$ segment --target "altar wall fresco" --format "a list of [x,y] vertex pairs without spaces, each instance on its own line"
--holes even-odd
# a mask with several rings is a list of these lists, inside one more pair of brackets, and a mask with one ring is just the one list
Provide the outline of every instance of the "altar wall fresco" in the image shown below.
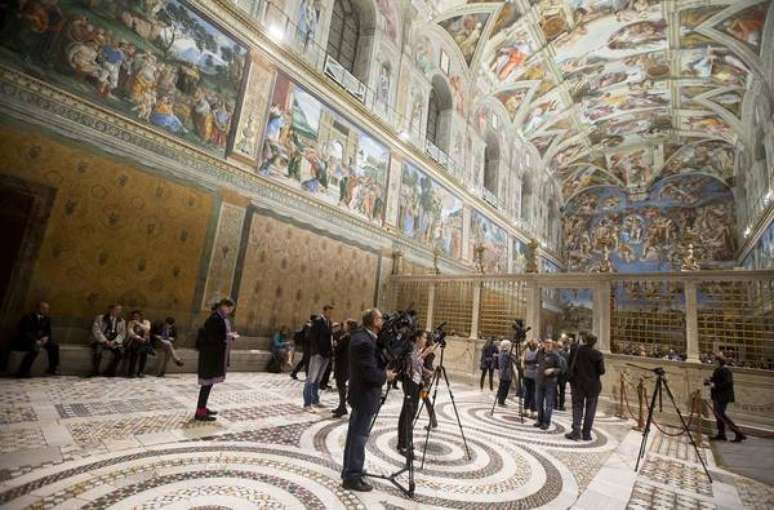
[[736,248],[734,207],[732,194],[726,185],[711,177],[695,176],[683,176],[659,182],[642,200],[634,201],[618,189],[610,187],[594,188],[578,195],[568,204],[564,225],[565,247],[569,271],[599,271],[607,249],[614,268],[620,272],[634,272],[679,270],[690,244],[694,244],[695,256],[706,268],[732,264]]

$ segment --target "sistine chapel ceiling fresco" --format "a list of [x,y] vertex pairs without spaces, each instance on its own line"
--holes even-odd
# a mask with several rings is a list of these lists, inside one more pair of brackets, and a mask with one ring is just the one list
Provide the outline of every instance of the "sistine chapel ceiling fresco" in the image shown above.
[[769,21],[774,7],[772,0],[673,1],[641,0],[517,0],[510,2],[446,0],[425,0],[437,15],[432,19],[448,32],[464,58],[477,99],[492,96],[502,103],[518,133],[534,145],[546,166],[560,182],[565,202],[594,186],[613,186],[630,195],[642,198],[666,177],[688,174],[709,175],[732,188],[736,155],[746,143],[742,104],[753,80],[762,76],[767,51],[771,51],[774,32]]

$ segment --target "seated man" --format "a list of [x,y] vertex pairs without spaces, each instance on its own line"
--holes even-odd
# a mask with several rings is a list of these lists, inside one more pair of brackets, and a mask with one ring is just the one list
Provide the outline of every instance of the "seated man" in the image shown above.
[[[129,378],[136,377],[144,378],[144,372],[147,362],[148,355],[155,355],[152,345],[150,333],[151,329],[150,321],[145,318],[140,310],[135,310],[131,312],[129,321],[126,328],[126,336],[124,348],[129,357],[128,370],[127,374]],[[135,371],[139,359],[139,368]]]
[[13,344],[13,350],[25,352],[17,373],[17,377],[24,378],[30,377],[30,370],[37,356],[41,349],[46,350],[48,355],[48,369],[46,373],[50,375],[57,375],[57,369],[59,362],[59,347],[53,339],[51,329],[51,323],[49,315],[49,304],[45,302],[40,302],[36,311],[26,315],[19,321],[19,333]]
[[91,345],[93,353],[92,359],[93,365],[92,376],[98,376],[103,353],[107,351],[112,354],[112,359],[108,369],[104,374],[109,377],[114,377],[119,363],[123,354],[123,343],[126,333],[126,322],[121,316],[122,306],[115,304],[110,306],[107,313],[99,315],[96,317],[92,326],[92,333],[93,339]]
[[154,343],[156,343],[163,352],[163,356],[160,361],[157,376],[163,378],[170,358],[172,358],[177,366],[183,366],[183,362],[176,353],[174,349],[173,344],[177,336],[175,321],[174,317],[167,317],[164,322],[159,322],[154,325],[151,330],[151,337]]

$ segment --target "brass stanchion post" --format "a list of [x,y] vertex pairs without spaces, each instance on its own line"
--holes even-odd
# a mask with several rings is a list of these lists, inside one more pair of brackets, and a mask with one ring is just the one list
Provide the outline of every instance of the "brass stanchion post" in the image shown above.
[[645,399],[644,390],[644,381],[641,377],[637,388],[638,392],[638,416],[637,425],[634,430],[642,431],[644,426],[644,403]]

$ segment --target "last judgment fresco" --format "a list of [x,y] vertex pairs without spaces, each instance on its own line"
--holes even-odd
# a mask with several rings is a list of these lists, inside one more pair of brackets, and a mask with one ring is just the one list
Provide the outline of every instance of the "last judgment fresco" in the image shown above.
[[209,22],[184,2],[176,0],[137,1],[32,0],[21,2],[4,2],[0,33],[0,59],[32,75],[124,114],[137,121],[158,128],[219,155],[224,154],[245,71],[247,52],[243,46]]
[[609,262],[614,270],[624,272],[679,270],[690,244],[694,246],[694,253],[702,267],[714,267],[724,262],[732,263],[735,252],[735,221],[732,192],[726,185],[714,178],[694,175],[677,177],[660,182],[638,201],[615,187],[596,187],[578,195],[568,204],[564,225],[565,249],[569,271],[605,271]]

